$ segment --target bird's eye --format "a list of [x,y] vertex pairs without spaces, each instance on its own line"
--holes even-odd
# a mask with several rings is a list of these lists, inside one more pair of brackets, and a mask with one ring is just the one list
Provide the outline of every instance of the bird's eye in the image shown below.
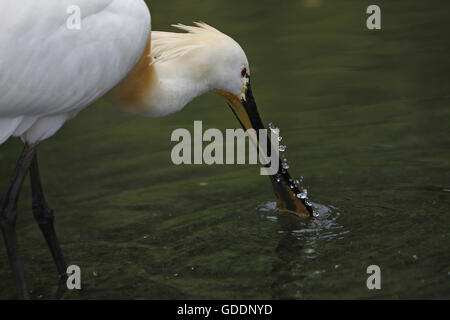
[[241,76],[244,77],[247,75],[247,69],[245,68],[243,68],[241,72]]

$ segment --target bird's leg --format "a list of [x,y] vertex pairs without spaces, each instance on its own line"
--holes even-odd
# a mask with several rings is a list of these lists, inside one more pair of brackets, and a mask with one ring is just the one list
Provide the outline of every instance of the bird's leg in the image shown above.
[[38,144],[28,145],[26,144],[16,166],[9,184],[6,190],[0,200],[0,226],[2,230],[5,243],[17,288],[21,299],[29,299],[29,293],[28,293],[25,280],[23,264],[20,257],[18,247],[18,243],[15,229],[17,213],[17,203],[21,188],[27,172],[36,151]]
[[37,156],[35,152],[30,168],[30,173],[32,192],[32,207],[34,216],[46,240],[57,268],[59,274],[63,279],[67,278],[67,266],[58,241],[54,227],[54,220],[53,209],[49,207],[45,199],[40,178]]

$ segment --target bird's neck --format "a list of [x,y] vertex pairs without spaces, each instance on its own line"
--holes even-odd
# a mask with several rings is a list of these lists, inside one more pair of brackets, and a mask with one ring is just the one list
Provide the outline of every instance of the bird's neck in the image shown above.
[[193,66],[180,59],[174,59],[160,63],[152,64],[152,59],[149,55],[151,46],[150,40],[141,58],[135,66],[123,80],[112,90],[105,97],[122,110],[128,112],[148,117],[161,117],[179,111],[186,105],[195,98],[213,89],[208,83],[204,73],[191,67]]

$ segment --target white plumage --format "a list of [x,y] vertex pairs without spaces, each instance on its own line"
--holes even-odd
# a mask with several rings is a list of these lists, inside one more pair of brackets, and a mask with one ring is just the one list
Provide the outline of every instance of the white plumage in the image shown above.
[[[102,96],[126,76],[142,55],[147,43],[151,26],[150,15],[144,0],[3,0],[0,3],[0,144],[12,136],[22,136],[23,140],[29,143],[41,141],[51,136],[68,120],[93,101]],[[81,30],[72,30],[67,27],[68,14],[67,8],[74,5],[81,9]]]
[[195,98],[211,91],[218,90],[237,96],[241,94],[246,85],[247,79],[241,74],[244,69],[247,76],[251,74],[248,60],[244,51],[238,43],[230,37],[205,23],[196,23],[195,27],[178,24],[172,26],[187,32],[183,33],[152,31],[151,36],[151,70],[156,78],[150,90],[148,90],[138,109],[130,107],[127,111],[131,111],[147,117],[161,117],[179,111]]
[[[238,43],[218,30],[204,23],[198,23],[194,26],[173,25],[186,33],[151,31],[151,21],[149,9],[143,0],[1,0],[0,9],[0,144],[12,136],[20,136],[27,144],[34,144],[50,137],[60,129],[63,124],[92,102],[111,91],[108,97],[112,103],[126,111],[149,117],[160,117],[180,110],[195,98],[207,92],[217,90],[238,97],[246,86],[246,77],[241,73],[250,74],[247,57]],[[81,30],[72,30],[66,26],[69,16],[67,8],[74,6],[80,7],[81,19]]]

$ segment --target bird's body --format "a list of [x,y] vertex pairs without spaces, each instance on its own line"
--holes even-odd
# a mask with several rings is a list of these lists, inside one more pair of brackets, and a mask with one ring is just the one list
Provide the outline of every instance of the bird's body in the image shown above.
[[[34,143],[49,138],[67,121],[88,105],[105,94],[126,76],[143,54],[149,40],[150,30],[150,14],[145,3],[141,0],[39,0],[9,0],[0,2],[0,144],[12,136],[22,136],[25,142]],[[81,29],[71,29],[66,26],[71,14],[66,10],[71,6],[78,6],[81,10]]]
[[[50,137],[60,129],[62,125],[95,100],[105,95],[114,104],[126,111],[148,117],[160,117],[180,110],[195,98],[211,90],[226,98],[234,114],[245,129],[264,129],[250,85],[250,69],[245,53],[236,41],[214,28],[200,22],[193,26],[175,25],[186,33],[152,32],[150,13],[144,0],[0,0],[0,145],[12,136],[20,136],[26,144],[8,186],[0,199],[0,223],[17,287],[22,298],[28,298],[23,266],[18,251],[18,244],[15,228],[18,198],[26,174],[30,172],[34,216],[46,239],[60,275],[66,276],[66,266],[53,225],[53,211],[47,204],[41,184],[36,152],[40,142]],[[298,217],[307,217],[310,212],[304,200],[299,198],[300,193],[287,172],[284,168],[271,177],[280,207],[298,213]],[[78,8],[80,15],[79,28],[70,28],[67,23],[72,13],[68,8]],[[253,138],[261,152],[261,146],[256,135]]]

